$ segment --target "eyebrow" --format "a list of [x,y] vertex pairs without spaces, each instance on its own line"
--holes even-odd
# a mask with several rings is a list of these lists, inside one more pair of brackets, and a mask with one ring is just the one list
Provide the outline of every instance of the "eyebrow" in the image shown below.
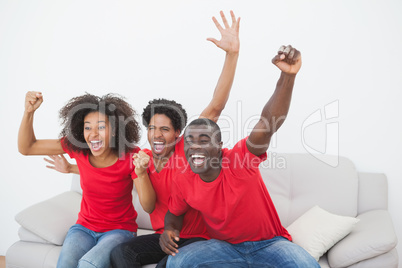
[[[206,134],[200,134],[199,137],[206,137],[210,139],[212,138],[208,135]],[[188,135],[186,136],[184,137],[186,138],[194,138],[193,135]]]
[[[170,129],[170,127],[168,126],[160,126],[159,128],[166,128]],[[155,125],[148,125],[148,127],[153,127],[157,128]]]
[[[102,120],[100,121],[97,122],[99,123],[103,123],[101,122],[105,123],[107,122]],[[89,123],[89,124],[92,122],[86,121],[84,121],[84,124]]]

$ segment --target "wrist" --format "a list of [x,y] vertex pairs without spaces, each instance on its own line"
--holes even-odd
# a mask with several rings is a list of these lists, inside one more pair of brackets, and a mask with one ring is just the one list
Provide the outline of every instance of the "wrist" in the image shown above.
[[67,173],[72,173],[72,165],[68,165],[66,169],[67,171]]
[[287,73],[283,71],[281,73],[281,78],[290,79],[295,79],[296,75],[298,74],[296,73]]
[[226,51],[226,56],[231,57],[238,57],[239,55],[239,50],[235,51]]
[[147,174],[147,170],[145,169],[136,169],[135,172],[137,176],[137,177],[141,177]]
[[35,111],[29,111],[26,109],[25,108],[24,115],[30,117],[31,115],[32,117]]

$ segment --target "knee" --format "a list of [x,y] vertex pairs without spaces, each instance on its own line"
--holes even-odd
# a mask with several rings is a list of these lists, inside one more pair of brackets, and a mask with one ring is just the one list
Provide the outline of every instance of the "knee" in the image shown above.
[[117,261],[123,258],[124,256],[124,245],[122,244],[118,245],[111,251],[110,258],[113,265],[116,261]]
[[169,268],[180,267],[186,267],[183,264],[183,263],[182,259],[180,255],[175,255],[177,256],[169,256],[167,262],[166,261],[166,266],[167,268],[171,267]]
[[189,246],[187,246],[179,250],[179,254],[178,252],[175,256],[169,256],[168,259],[166,266],[167,268],[172,267],[170,268],[181,267],[197,267],[201,262],[202,261],[198,258],[200,254],[192,250],[188,250],[190,248],[185,248]]
[[115,248],[114,247],[110,254],[110,259],[112,267],[122,267],[126,264],[130,263],[137,263],[138,254],[131,248],[129,243],[118,244]]
[[87,260],[81,259],[78,263],[78,264],[77,268],[97,268],[97,266],[91,262]]

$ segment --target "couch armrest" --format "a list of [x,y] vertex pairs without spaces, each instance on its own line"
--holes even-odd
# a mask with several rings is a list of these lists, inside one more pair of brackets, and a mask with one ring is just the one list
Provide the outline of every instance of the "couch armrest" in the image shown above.
[[45,244],[51,244],[50,242],[38,236],[21,226],[18,231],[18,235],[21,241],[28,242],[40,243]]
[[15,218],[18,223],[27,230],[45,240],[56,245],[62,245],[69,228],[77,221],[78,213],[80,209],[81,196],[78,192],[70,191],[58,195],[54,197],[31,206],[18,213]]
[[360,220],[350,234],[331,248],[328,252],[328,262],[331,267],[346,267],[358,262],[381,255],[393,249],[397,244],[397,238],[389,212],[385,210],[374,210],[363,213],[358,216]]

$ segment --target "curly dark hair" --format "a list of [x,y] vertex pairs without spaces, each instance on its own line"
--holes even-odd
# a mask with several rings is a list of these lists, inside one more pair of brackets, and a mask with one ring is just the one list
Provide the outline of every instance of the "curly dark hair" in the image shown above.
[[108,94],[101,97],[86,93],[87,94],[73,98],[59,111],[59,116],[62,122],[63,129],[60,134],[60,138],[65,138],[62,140],[64,146],[71,151],[80,152],[87,155],[91,152],[85,140],[83,132],[84,130],[84,118],[89,114],[93,112],[98,112],[107,116],[112,129],[113,136],[110,145],[113,152],[120,156],[134,149],[134,144],[138,142],[140,138],[140,127],[138,123],[135,119],[136,113],[134,109],[126,102],[122,96],[115,94]]
[[161,99],[156,99],[149,101],[148,105],[144,109],[142,114],[142,118],[144,126],[148,128],[151,118],[156,114],[163,114],[167,116],[171,120],[174,130],[180,130],[180,132],[183,130],[187,123],[187,114],[185,110],[182,105],[172,100],[168,100],[163,98]]

